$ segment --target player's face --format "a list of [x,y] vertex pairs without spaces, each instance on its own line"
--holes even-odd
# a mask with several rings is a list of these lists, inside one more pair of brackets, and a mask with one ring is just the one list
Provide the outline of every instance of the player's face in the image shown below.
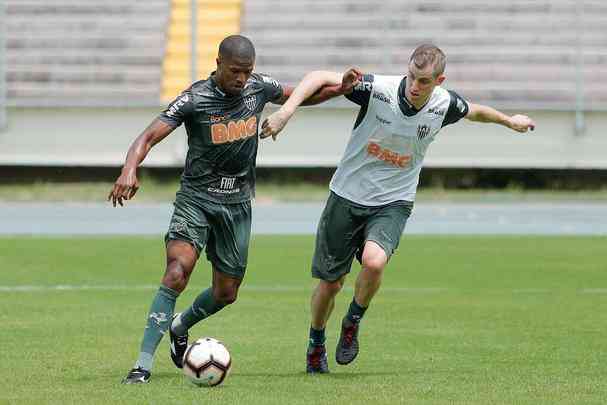
[[227,93],[233,95],[239,95],[242,91],[254,68],[254,60],[235,57],[231,58],[223,58],[219,57],[217,60],[216,80],[221,89]]
[[406,98],[413,104],[424,103],[432,93],[435,87],[443,82],[445,77],[441,75],[434,77],[433,66],[428,66],[423,69],[418,69],[412,62],[409,66],[406,82]]

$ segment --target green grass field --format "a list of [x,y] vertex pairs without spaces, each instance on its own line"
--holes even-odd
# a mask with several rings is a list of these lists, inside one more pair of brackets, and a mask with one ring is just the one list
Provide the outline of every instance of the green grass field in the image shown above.
[[[248,273],[237,303],[193,328],[191,336],[213,336],[225,341],[233,356],[233,372],[222,387],[207,389],[192,386],[169,361],[167,340],[161,342],[151,383],[144,386],[124,386],[119,383],[136,358],[147,310],[165,264],[161,238],[50,239],[38,238],[0,238],[0,338],[2,343],[0,367],[0,403],[96,403],[349,404],[384,404],[407,403],[440,404],[601,404],[607,403],[607,237],[406,237],[387,269],[383,286],[366,316],[361,329],[361,355],[350,367],[337,366],[333,359],[339,321],[351,298],[353,276],[339,298],[328,331],[331,375],[310,377],[303,373],[309,319],[308,310],[309,294],[314,283],[309,274],[313,237],[258,237],[252,243]],[[182,311],[209,281],[209,266],[203,259],[176,308]]]
[[[559,190],[526,190],[509,188],[505,189],[448,189],[437,187],[421,187],[418,191],[416,201],[473,201],[496,202],[549,201],[561,201],[602,202],[607,201],[607,188],[575,191]],[[113,186],[112,182],[79,182],[65,183],[48,181],[29,184],[0,184],[0,202],[78,201],[83,202],[105,202]],[[299,181],[285,182],[259,181],[256,186],[256,200],[264,202],[269,201],[325,201],[328,194],[328,183],[318,183]],[[141,187],[133,202],[172,202],[179,187],[178,179],[166,182],[145,178],[141,181]]]

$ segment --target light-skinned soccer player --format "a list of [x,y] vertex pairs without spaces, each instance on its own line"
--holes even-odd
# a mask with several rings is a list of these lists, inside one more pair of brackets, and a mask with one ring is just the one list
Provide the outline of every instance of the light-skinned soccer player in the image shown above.
[[[350,306],[341,323],[341,332],[335,354],[336,362],[341,365],[350,364],[358,356],[360,322],[380,287],[384,270],[390,258],[397,248],[407,220],[412,210],[424,157],[429,146],[438,136],[443,127],[465,118],[471,121],[500,124],[521,134],[534,129],[535,123],[525,115],[509,116],[488,106],[470,103],[455,92],[443,88],[446,59],[444,53],[435,45],[421,45],[411,54],[406,74],[401,76],[364,74],[347,98],[360,106],[349,142],[330,184],[330,194],[319,222],[312,266],[312,276],[320,279],[311,296],[311,322],[307,355],[307,373],[329,373],[325,345],[325,328],[334,306],[335,298],[341,289],[355,256],[361,264]],[[282,130],[301,102],[320,87],[316,73],[304,78],[281,108],[264,121],[262,137],[275,136]],[[328,84],[340,78],[338,73],[327,73],[322,76]]]

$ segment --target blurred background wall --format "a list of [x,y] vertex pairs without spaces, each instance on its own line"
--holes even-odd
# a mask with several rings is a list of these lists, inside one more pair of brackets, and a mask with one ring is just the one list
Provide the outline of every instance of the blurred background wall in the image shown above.
[[[108,0],[5,0],[1,11],[0,72],[0,166],[121,166],[130,143],[172,98],[191,83],[192,77],[206,78],[213,69],[219,41],[228,34],[241,33],[251,38],[257,49],[257,71],[269,74],[287,84],[296,84],[306,72],[318,69],[341,71],[353,65],[377,74],[405,74],[409,54],[419,43],[433,42],[444,50],[448,57],[445,87],[455,90],[472,102],[488,104],[508,112],[523,112],[533,117],[539,126],[531,136],[520,136],[498,126],[465,123],[446,128],[430,151],[425,166],[449,168],[490,168],[607,169],[607,133],[607,2],[596,0],[515,0],[508,2],[469,0],[452,1],[440,0],[417,1],[305,0],[300,1],[256,0],[156,0],[136,1]],[[356,106],[341,98],[319,106],[300,110],[278,143],[262,142],[258,162],[261,167],[334,167],[338,162],[356,116]],[[187,147],[182,127],[155,149],[144,164],[151,167],[181,167]],[[196,48],[197,58],[190,59],[191,49]]]

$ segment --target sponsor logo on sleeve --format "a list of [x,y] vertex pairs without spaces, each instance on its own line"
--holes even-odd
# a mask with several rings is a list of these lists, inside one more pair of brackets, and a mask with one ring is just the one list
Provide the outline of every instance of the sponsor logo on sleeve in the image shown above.
[[179,111],[182,106],[186,104],[189,100],[189,95],[185,94],[173,103],[169,108],[166,114],[169,116],[174,117],[177,112]]
[[267,76],[265,76],[261,75],[262,79],[265,83],[270,84],[276,87],[281,87],[279,82],[277,80]]
[[466,107],[465,106],[461,99],[458,98],[457,101],[456,108],[463,114],[465,110]]
[[371,91],[373,87],[372,82],[366,81],[364,79],[360,81],[359,82],[354,88],[354,90],[359,91],[366,91],[370,92]]

